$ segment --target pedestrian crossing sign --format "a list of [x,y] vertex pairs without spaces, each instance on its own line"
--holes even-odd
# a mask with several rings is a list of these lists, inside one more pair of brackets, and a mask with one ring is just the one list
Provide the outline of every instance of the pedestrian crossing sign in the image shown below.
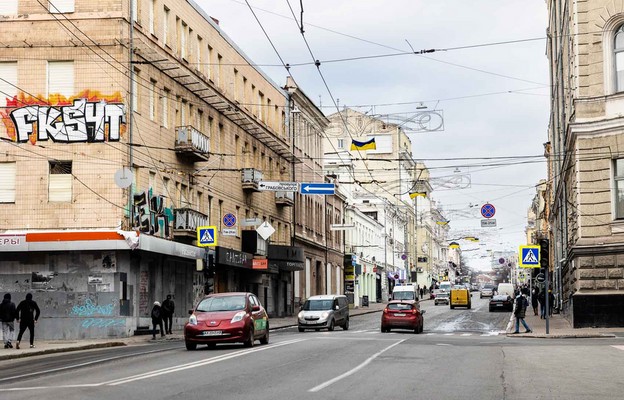
[[519,268],[540,268],[540,246],[534,245],[519,246],[519,251],[520,255],[519,260]]
[[212,247],[217,245],[217,226],[202,226],[197,228],[197,246],[202,247]]

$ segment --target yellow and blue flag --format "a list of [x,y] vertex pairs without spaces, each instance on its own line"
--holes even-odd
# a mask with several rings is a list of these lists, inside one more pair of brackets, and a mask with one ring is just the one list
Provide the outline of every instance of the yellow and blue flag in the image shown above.
[[376,147],[375,138],[370,139],[370,140],[363,142],[352,140],[352,144],[351,145],[350,150],[376,150]]

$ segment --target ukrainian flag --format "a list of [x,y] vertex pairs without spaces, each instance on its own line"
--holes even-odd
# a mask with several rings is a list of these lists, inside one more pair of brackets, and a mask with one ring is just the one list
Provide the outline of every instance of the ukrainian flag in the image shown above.
[[365,142],[361,142],[354,140],[352,140],[352,144],[351,145],[350,150],[376,150],[376,147],[375,138],[373,138]]

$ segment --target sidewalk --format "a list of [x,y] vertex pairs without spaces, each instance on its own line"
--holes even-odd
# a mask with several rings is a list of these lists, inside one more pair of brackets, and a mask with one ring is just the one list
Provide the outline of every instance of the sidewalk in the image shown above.
[[546,319],[540,319],[538,310],[538,315],[534,315],[532,307],[528,307],[525,321],[533,332],[531,333],[523,333],[525,329],[520,322],[520,334],[514,334],[515,326],[515,318],[512,312],[510,317],[510,321],[507,327],[507,333],[508,337],[520,337],[551,338],[555,339],[566,338],[611,338],[616,337],[616,333],[624,333],[624,328],[573,328],[569,322],[560,314],[553,314],[549,319],[549,333],[546,335]]
[[[38,340],[35,336],[35,348],[29,348],[29,338],[27,333],[21,343],[21,349],[6,349],[0,348],[0,360],[4,360],[72,351],[85,350],[110,347],[134,345],[148,345],[152,343],[165,341],[183,341],[184,337],[183,329],[180,329],[165,337],[152,340],[150,335],[133,336],[124,338],[98,339],[74,340]],[[282,328],[297,326],[297,316],[292,317],[274,318],[269,318],[270,332]],[[362,307],[355,309],[350,309],[350,317],[359,315],[380,312],[384,309],[386,303],[370,303],[369,307]],[[15,340],[12,345],[15,346]]]

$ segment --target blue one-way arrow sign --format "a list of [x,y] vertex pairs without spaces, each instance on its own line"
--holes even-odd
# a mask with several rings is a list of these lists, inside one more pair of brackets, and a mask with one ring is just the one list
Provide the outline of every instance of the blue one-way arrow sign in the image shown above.
[[311,194],[332,195],[335,193],[335,184],[331,183],[300,183],[300,194]]

